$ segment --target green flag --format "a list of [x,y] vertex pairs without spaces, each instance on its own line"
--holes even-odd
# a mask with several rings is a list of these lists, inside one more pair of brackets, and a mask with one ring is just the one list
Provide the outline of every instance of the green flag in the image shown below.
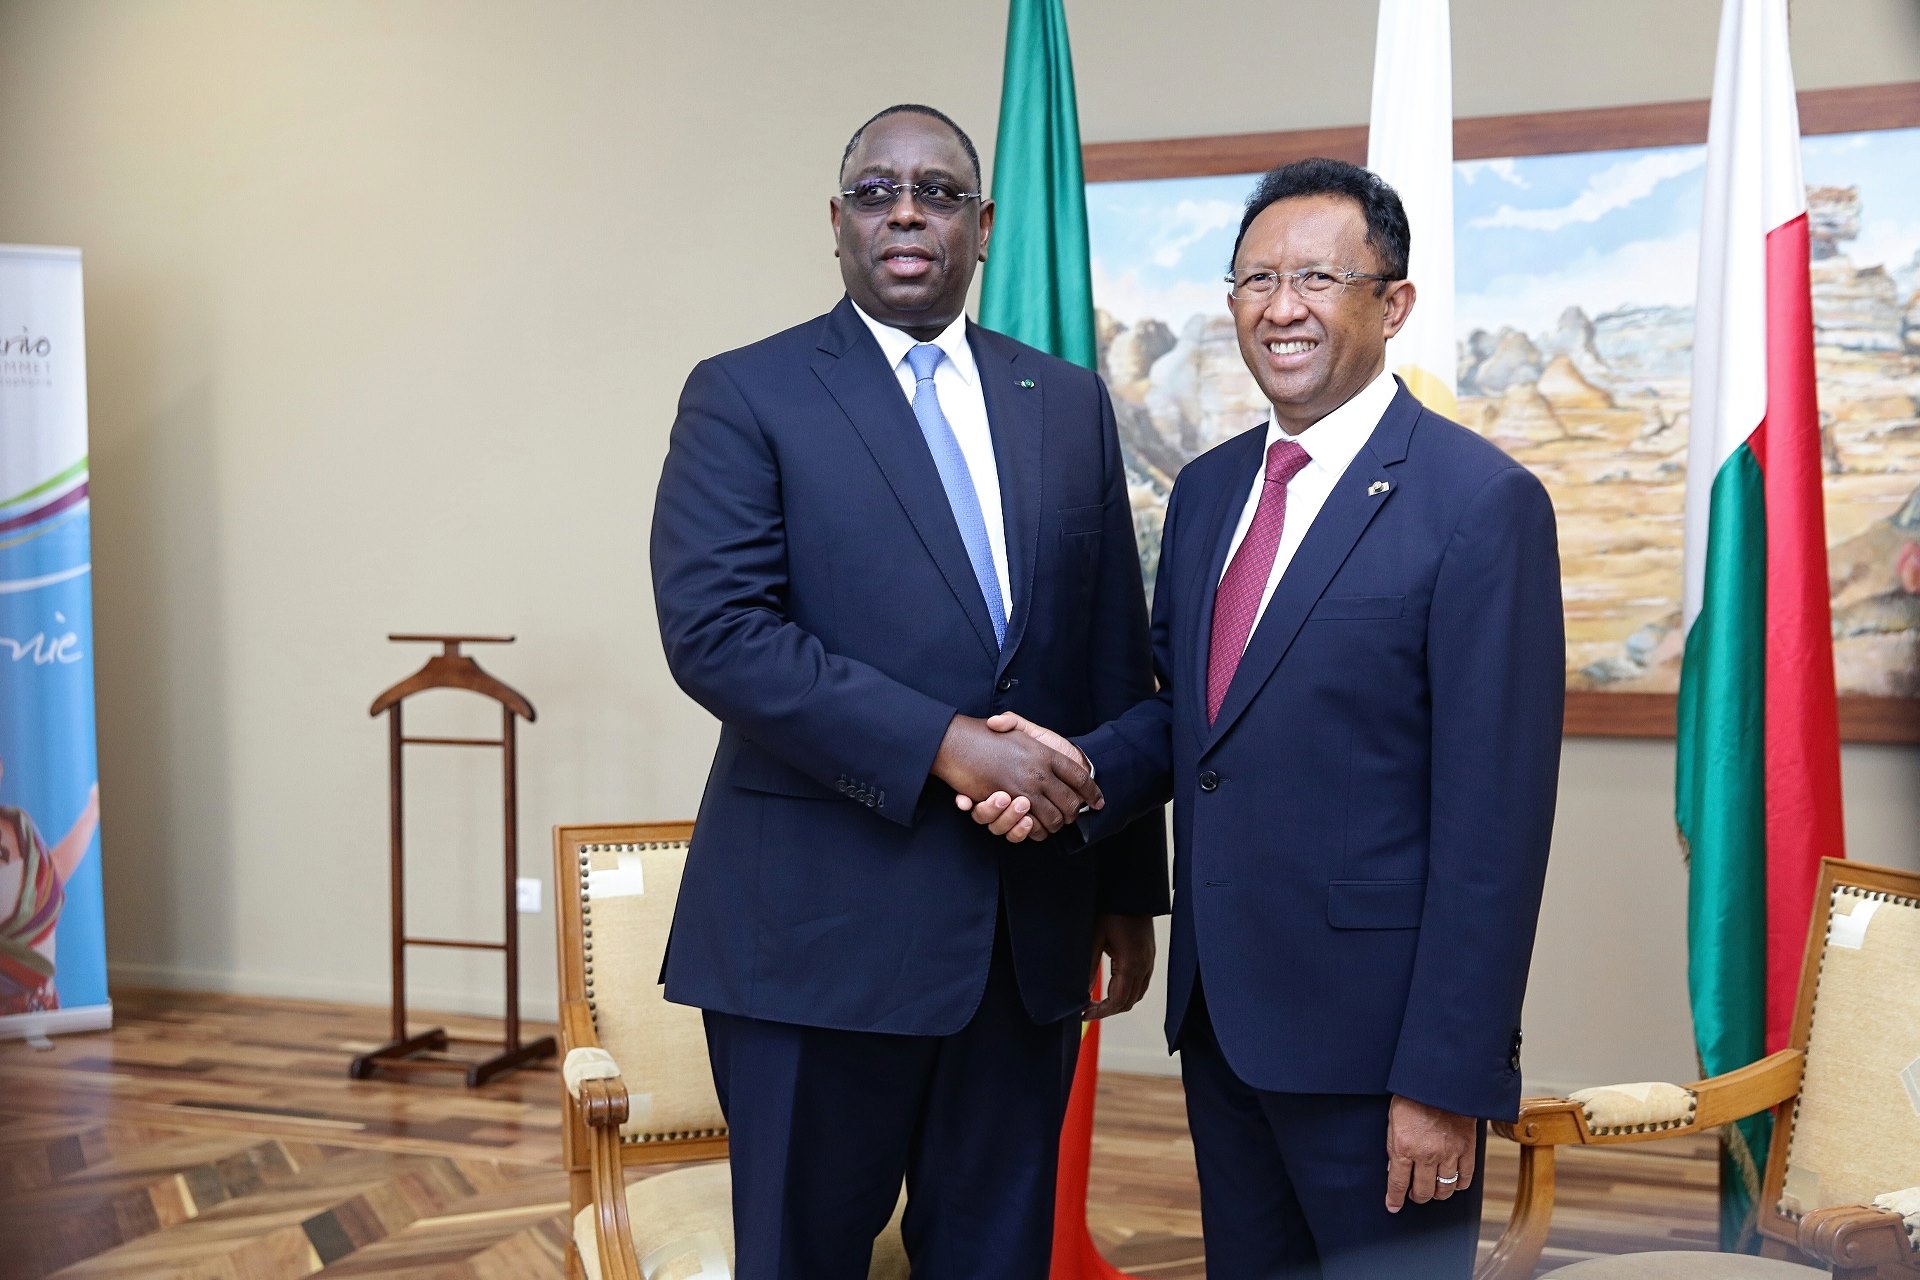
[[1012,0],[992,192],[997,207],[983,284],[980,323],[1091,370],[1097,367],[1085,201],[1073,74],[1062,0]]
[[[995,220],[983,285],[979,322],[1057,357],[1097,371],[1086,210],[1075,93],[1067,29],[1061,0],[1011,0],[1001,108],[994,164]],[[1103,1259],[1088,1230],[1086,1210],[1098,1051],[1098,1023],[1084,1024],[1082,1046],[1060,1139],[1051,1276],[1054,1280],[1124,1280],[1123,1274]]]

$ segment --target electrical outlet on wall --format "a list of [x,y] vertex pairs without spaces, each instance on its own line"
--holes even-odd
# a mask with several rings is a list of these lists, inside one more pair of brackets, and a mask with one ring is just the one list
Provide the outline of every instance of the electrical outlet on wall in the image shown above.
[[542,881],[533,877],[517,877],[516,882],[516,895],[517,911],[522,914],[538,914],[542,908]]

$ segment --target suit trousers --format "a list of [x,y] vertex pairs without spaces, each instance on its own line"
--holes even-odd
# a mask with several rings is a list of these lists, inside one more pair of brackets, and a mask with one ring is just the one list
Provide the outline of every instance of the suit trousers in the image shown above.
[[705,1023],[715,1084],[730,1129],[737,1272],[741,1280],[865,1280],[874,1239],[893,1215],[904,1179],[909,1195],[902,1229],[915,1280],[1045,1280],[1049,1269],[1059,1135],[1080,1041],[1077,1018],[1036,1026],[1018,993],[1003,915],[980,1005],[964,1028],[948,1036],[910,1036],[808,1027],[707,1011]]
[[[1483,1192],[1479,1171],[1471,1188],[1442,1201],[1406,1203],[1396,1215],[1385,1210],[1389,1095],[1278,1093],[1251,1088],[1237,1076],[1219,1048],[1202,991],[1197,986],[1180,1038],[1182,1074],[1199,1175],[1207,1275],[1212,1280],[1467,1280],[1474,1267]],[[1480,1126],[1476,1170],[1484,1170],[1485,1125]]]

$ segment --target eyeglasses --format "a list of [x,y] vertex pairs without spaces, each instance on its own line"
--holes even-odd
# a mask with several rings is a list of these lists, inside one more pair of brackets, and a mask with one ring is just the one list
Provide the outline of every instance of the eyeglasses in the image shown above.
[[1240,301],[1263,300],[1272,297],[1280,288],[1283,281],[1291,281],[1296,292],[1304,298],[1328,295],[1338,286],[1350,285],[1359,281],[1389,282],[1401,278],[1382,274],[1304,268],[1290,272],[1253,271],[1241,276],[1229,274],[1224,278],[1231,288],[1231,298]]
[[958,211],[970,200],[982,200],[982,193],[959,191],[954,183],[937,179],[918,182],[898,183],[884,178],[870,177],[856,182],[853,187],[839,193],[843,198],[851,201],[856,210],[867,213],[877,213],[890,211],[902,193],[909,193],[917,205],[926,212],[939,216],[948,216]]

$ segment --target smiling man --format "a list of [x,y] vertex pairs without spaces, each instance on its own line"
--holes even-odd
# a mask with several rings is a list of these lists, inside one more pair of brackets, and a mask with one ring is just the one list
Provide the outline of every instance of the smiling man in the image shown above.
[[[852,136],[829,211],[846,297],[825,316],[698,365],[684,389],[658,493],[652,545],[656,601],[667,660],[681,686],[721,721],[721,737],[696,825],[664,969],[668,999],[703,1008],[715,1082],[731,1131],[738,1276],[811,1280],[866,1277],[872,1244],[908,1187],[902,1232],[917,1280],[1038,1280],[1048,1272],[1056,1149],[1094,954],[1113,957],[1113,993],[1096,1014],[1121,1011],[1141,997],[1153,962],[1151,915],[1167,910],[1162,816],[1151,811],[1091,849],[1071,823],[1100,793],[1081,766],[1027,737],[989,731],[985,717],[1008,710],[1084,732],[1152,692],[1145,603],[1111,404],[1095,375],[967,322],[963,303],[994,224],[972,143],[944,114],[911,104],[882,111]],[[1000,788],[1032,797],[1038,850],[998,842],[955,810],[956,795],[980,800]]]
[[[1171,795],[1177,848],[1166,1033],[1180,1053],[1198,1164],[1209,1280],[1469,1276],[1475,1257],[1485,1119],[1514,1116],[1519,1094],[1520,1013],[1552,828],[1562,716],[1564,650],[1554,513],[1541,483],[1482,438],[1427,410],[1387,372],[1386,348],[1416,301],[1406,273],[1410,232],[1399,198],[1376,174],[1320,158],[1269,171],[1248,202],[1234,251],[1228,301],[1244,360],[1271,406],[1271,419],[1186,465],[1168,503],[1152,619],[1159,694],[1071,745],[1022,718],[995,719],[1094,765],[1107,807],[1084,821],[1089,835]],[[974,807],[975,819],[1017,840],[1035,821],[1009,792]]]

